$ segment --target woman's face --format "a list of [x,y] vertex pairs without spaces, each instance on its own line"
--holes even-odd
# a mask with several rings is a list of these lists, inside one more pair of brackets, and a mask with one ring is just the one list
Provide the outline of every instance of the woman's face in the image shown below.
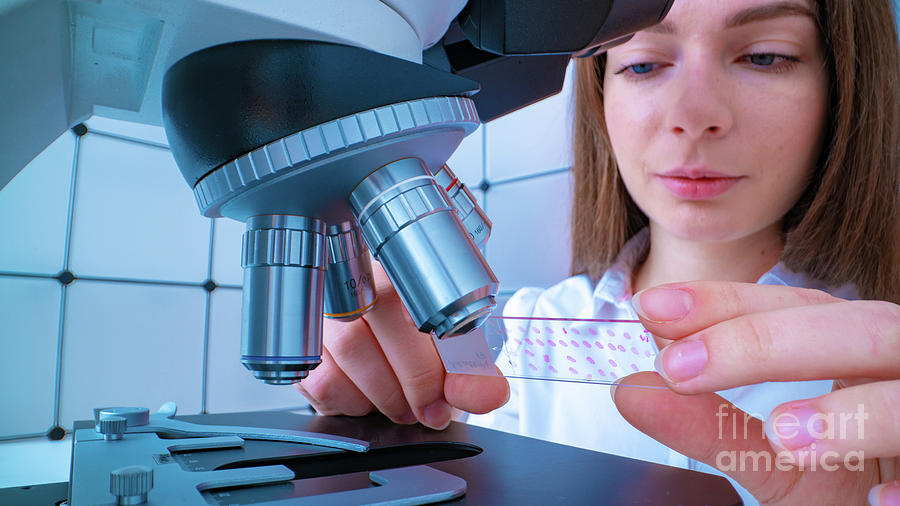
[[699,241],[720,241],[737,239],[780,226],[780,220],[798,199],[820,152],[827,104],[827,81],[820,39],[810,0],[676,0],[663,23],[635,35],[629,42],[608,51],[604,83],[605,119],[621,175],[631,196],[650,219],[651,224],[678,238]]

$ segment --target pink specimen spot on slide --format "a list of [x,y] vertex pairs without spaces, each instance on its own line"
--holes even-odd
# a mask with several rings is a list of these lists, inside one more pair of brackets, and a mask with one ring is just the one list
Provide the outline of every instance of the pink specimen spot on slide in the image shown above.
[[595,363],[594,359],[593,359],[590,357],[586,357],[586,360],[592,365],[596,364]]
[[543,357],[545,362],[548,363],[550,362],[550,358],[549,355],[545,354]]
[[571,367],[569,367],[569,371],[576,375],[578,374],[578,371],[575,369]]
[[570,355],[567,355],[566,358],[571,362],[576,362],[576,359]]
[[608,361],[612,367],[617,367],[617,363],[612,359],[609,359]]

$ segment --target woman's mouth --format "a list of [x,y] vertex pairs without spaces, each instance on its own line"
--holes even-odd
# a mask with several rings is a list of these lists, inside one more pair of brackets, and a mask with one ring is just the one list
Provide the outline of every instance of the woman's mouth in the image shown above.
[[743,176],[733,176],[712,171],[683,169],[679,168],[655,175],[667,189],[677,197],[688,200],[708,200],[722,195],[743,178]]

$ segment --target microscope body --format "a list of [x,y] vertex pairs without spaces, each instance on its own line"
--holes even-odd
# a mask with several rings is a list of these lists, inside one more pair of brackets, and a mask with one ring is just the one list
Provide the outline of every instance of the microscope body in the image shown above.
[[[29,21],[48,18],[69,22],[72,48],[60,41],[60,52],[72,54],[71,75],[60,77],[49,91],[12,83],[0,85],[9,94],[49,95],[63,88],[65,114],[38,111],[33,129],[5,137],[29,136],[29,141],[1,150],[0,161],[19,168],[63,130],[97,112],[121,119],[164,125],[171,151],[203,214],[246,222],[241,261],[244,269],[241,361],[257,378],[271,384],[289,384],[303,379],[322,359],[322,316],[345,321],[358,318],[377,304],[372,279],[370,255],[380,261],[419,330],[443,339],[463,334],[481,325],[492,312],[499,283],[479,250],[489,237],[491,222],[445,163],[464,137],[484,122],[559,91],[569,56],[589,56],[663,19],[673,0],[540,1],[536,0],[344,0],[340,2],[239,2],[235,0],[59,2],[31,0],[0,9],[0,26],[22,26],[0,36],[12,61],[27,58],[11,52],[39,35],[25,32]],[[26,100],[3,106],[12,114],[24,114]],[[16,174],[0,171],[0,186]]]

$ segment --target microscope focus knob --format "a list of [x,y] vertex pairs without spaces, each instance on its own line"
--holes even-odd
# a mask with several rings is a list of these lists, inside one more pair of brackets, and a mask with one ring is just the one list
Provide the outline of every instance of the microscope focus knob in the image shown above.
[[135,505],[147,503],[147,495],[153,487],[154,481],[154,477],[153,470],[145,466],[129,466],[113,470],[110,475],[110,493],[117,497],[119,505]]
[[104,435],[107,441],[114,440],[121,440],[123,435],[127,430],[127,418],[120,416],[102,416],[99,422],[99,432]]

